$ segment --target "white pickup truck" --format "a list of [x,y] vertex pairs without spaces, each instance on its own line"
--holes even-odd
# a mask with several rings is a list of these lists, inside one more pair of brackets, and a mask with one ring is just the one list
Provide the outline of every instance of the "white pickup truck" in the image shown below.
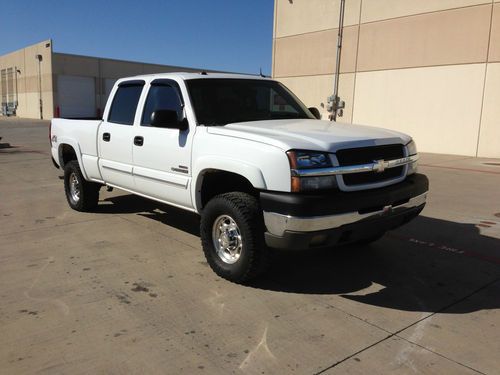
[[202,247],[209,264],[219,276],[237,282],[244,282],[264,271],[270,248],[304,249],[374,241],[390,230],[402,225],[418,215],[425,205],[429,180],[417,171],[418,156],[415,144],[409,136],[391,130],[319,120],[319,110],[305,107],[282,83],[263,77],[204,73],[172,73],[137,76],[118,80],[111,93],[101,120],[53,119],[50,131],[51,152],[55,166],[63,169],[66,198],[72,209],[88,212],[97,206],[100,187],[107,185],[200,214]]

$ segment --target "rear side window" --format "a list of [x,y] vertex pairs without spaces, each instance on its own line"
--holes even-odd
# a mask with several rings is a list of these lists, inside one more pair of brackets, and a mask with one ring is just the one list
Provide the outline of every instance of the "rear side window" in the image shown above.
[[143,81],[142,83],[138,83],[130,84],[126,83],[119,86],[112,103],[110,113],[108,117],[108,122],[109,122],[127,125],[133,125],[133,124],[138,102],[144,85]]

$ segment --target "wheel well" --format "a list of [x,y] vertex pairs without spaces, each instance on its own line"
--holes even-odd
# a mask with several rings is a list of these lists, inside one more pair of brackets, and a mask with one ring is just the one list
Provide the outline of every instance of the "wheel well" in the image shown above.
[[201,208],[203,208],[208,202],[213,197],[220,194],[235,191],[248,193],[254,196],[258,196],[258,191],[253,186],[248,179],[235,173],[217,170],[212,170],[207,172],[203,175],[203,179],[200,190],[201,196]]
[[64,164],[65,165],[70,161],[74,160],[78,160],[77,157],[76,153],[72,146],[71,146],[67,144],[62,144],[59,149],[59,159],[61,163],[61,167],[64,168]]

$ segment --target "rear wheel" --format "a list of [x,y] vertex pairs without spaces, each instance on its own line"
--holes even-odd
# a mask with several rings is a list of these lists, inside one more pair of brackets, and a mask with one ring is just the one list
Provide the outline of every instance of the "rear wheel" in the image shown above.
[[81,172],[78,161],[72,160],[65,165],[64,170],[64,182],[65,192],[68,203],[72,209],[79,211],[90,211],[96,208],[98,202],[100,185],[96,183],[90,182],[85,180]]
[[219,195],[211,199],[204,209],[202,214],[200,230],[203,250],[208,263],[216,274],[230,281],[241,283],[256,277],[265,270],[268,262],[268,250],[264,242],[264,227],[261,210],[256,198],[248,194],[239,192],[232,192]]

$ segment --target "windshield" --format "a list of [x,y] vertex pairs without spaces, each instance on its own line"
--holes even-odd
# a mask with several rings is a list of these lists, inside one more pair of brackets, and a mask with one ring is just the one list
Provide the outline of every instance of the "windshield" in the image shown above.
[[314,119],[314,117],[304,105],[291,92],[278,82],[274,81],[257,79],[194,79],[186,81],[187,86],[199,125],[214,126],[240,122],[279,119]]

